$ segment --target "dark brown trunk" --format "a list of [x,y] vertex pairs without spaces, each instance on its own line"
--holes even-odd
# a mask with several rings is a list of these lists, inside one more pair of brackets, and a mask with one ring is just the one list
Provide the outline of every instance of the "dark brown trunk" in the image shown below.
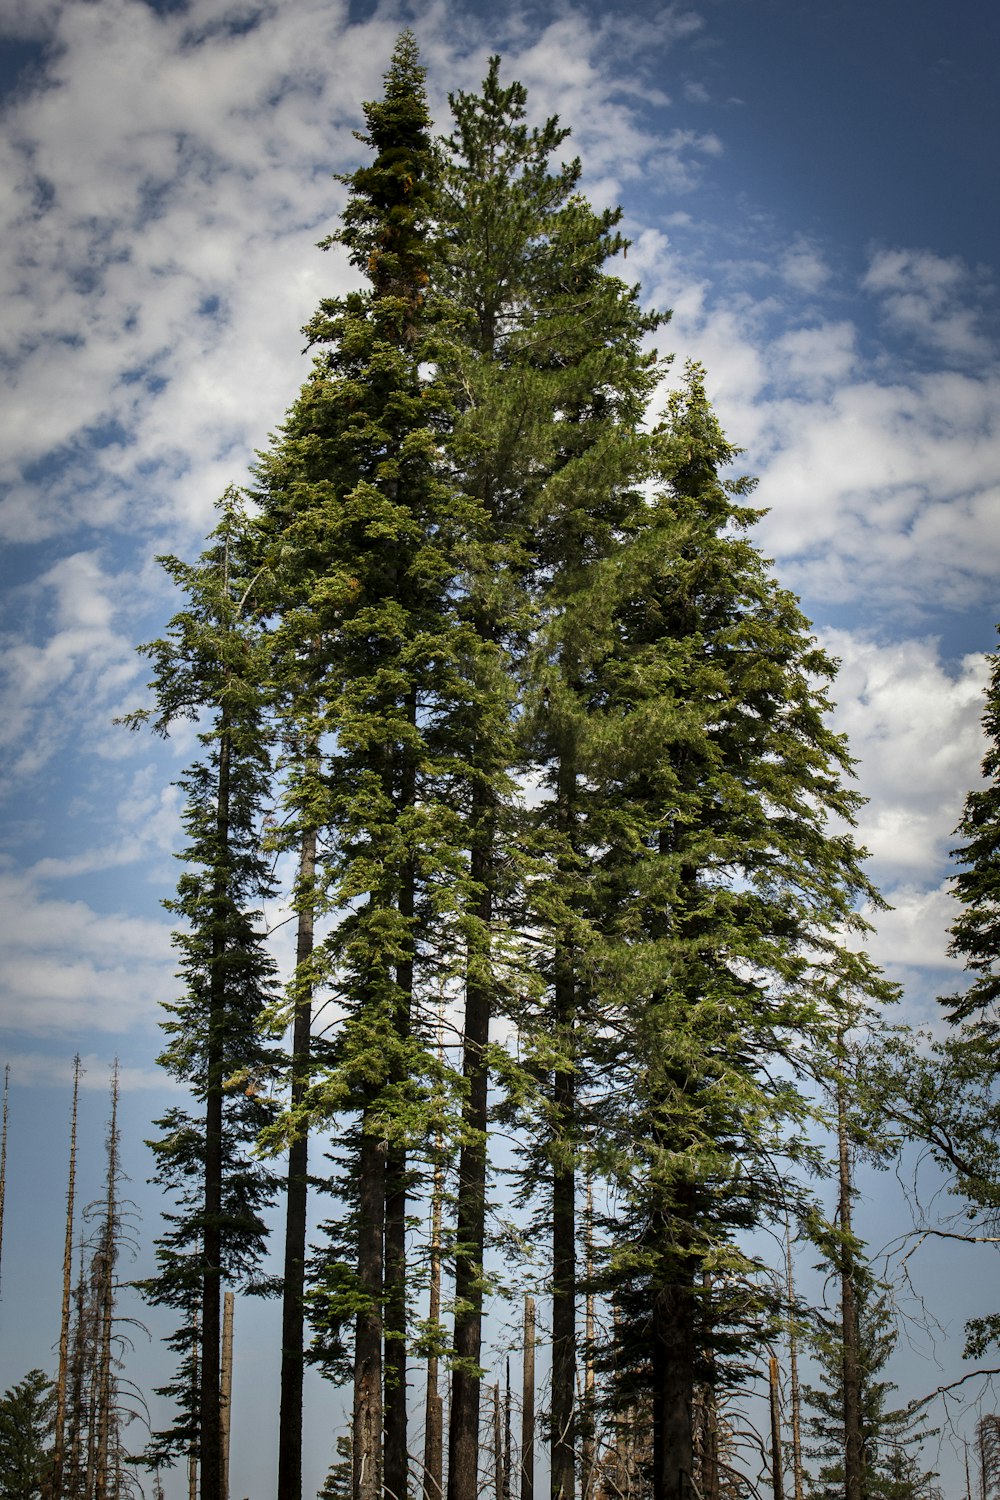
[[[572,942],[568,931],[559,933],[554,958],[554,1030],[560,1058],[553,1075],[552,1304],[551,1446],[550,1475],[552,1500],[573,1500],[575,1489],[576,1303],[576,1220],[575,1216],[576,1086],[574,1052],[575,1038],[576,988]],[[558,773],[556,814],[559,833],[565,845],[559,861],[562,877],[572,879],[574,867],[572,852],[575,818],[576,774],[574,752],[568,747],[561,756]]]
[[594,1270],[593,1193],[592,1170],[588,1167],[586,1184],[585,1239],[585,1272],[587,1287],[585,1299],[583,1396],[581,1413],[583,1424],[581,1447],[581,1500],[593,1500],[596,1481],[596,1466],[597,1418],[595,1396],[595,1299],[593,1287]]
[[471,910],[479,934],[472,939],[467,983],[463,1059],[465,1098],[463,1113],[463,1143],[460,1155],[456,1226],[454,1343],[456,1363],[452,1376],[449,1440],[448,1500],[475,1500],[479,1486],[480,1374],[483,1300],[482,1269],[485,1243],[486,1147],[488,1084],[487,1053],[491,1005],[491,987],[484,977],[489,967],[490,942],[493,817],[491,799],[478,787],[473,794],[470,878],[480,892]]
[[230,771],[230,738],[226,710],[220,716],[219,759],[216,813],[217,857],[225,867],[217,875],[213,893],[214,912],[209,993],[209,1014],[206,1068],[203,1261],[201,1312],[200,1383],[200,1500],[221,1500],[220,1390],[221,1316],[221,1215],[223,1167],[223,1100],[225,1067],[224,1034],[226,1019],[226,976],[225,972],[227,900],[227,876],[229,837]]
[[526,1296],[524,1303],[524,1342],[523,1365],[520,1500],[534,1500],[535,1395],[535,1303],[532,1297]]
[[[551,1500],[571,1500],[575,1492],[575,1391],[576,1369],[575,1288],[575,1173],[570,1165],[553,1173],[553,1218],[552,1379]],[[565,1074],[556,1074],[556,1107],[571,1110],[573,1101],[573,1079]]]
[[383,1337],[382,1303],[384,1274],[383,1255],[386,1143],[372,1128],[371,1112],[366,1109],[362,1117],[359,1167],[358,1277],[361,1291],[368,1304],[357,1314],[355,1332],[353,1435],[353,1500],[381,1500],[382,1480],[383,1393],[382,1345]]
[[[837,1091],[839,1182],[839,1227],[842,1238],[841,1269],[842,1365],[845,1448],[845,1500],[864,1500],[865,1483],[861,1404],[861,1378],[860,1343],[855,1281],[855,1261],[852,1237],[852,1186],[845,1083],[841,1079]],[[842,1060],[846,1056],[841,1037],[840,1046]]]
[[685,1500],[692,1494],[693,1452],[692,1412],[694,1392],[695,1347],[692,1286],[680,1277],[675,1283],[662,1283],[654,1288],[652,1360],[653,1386],[653,1500]]
[[[388,1153],[386,1167],[385,1244],[384,1419],[384,1487],[386,1500],[408,1500],[407,1405],[406,1211],[407,1203],[407,1156],[403,1146],[393,1146]],[[400,916],[407,923],[406,956],[397,964],[395,977],[398,996],[397,1032],[402,1042],[410,1036],[414,977],[414,920],[416,904],[416,871],[411,857],[401,867],[398,906]],[[413,808],[416,796],[416,770],[412,754],[403,748],[397,816]],[[417,714],[416,694],[410,691],[406,703],[408,721],[415,726]],[[397,1086],[405,1081],[398,1076],[392,1080]]]
[[[282,1306],[282,1331],[278,1452],[277,1500],[302,1500],[302,1415],[304,1367],[304,1300],[308,1199],[308,1125],[301,1119],[289,1149],[288,1163]],[[310,974],[314,945],[315,882],[317,835],[314,828],[306,828],[302,835],[299,866],[296,953],[296,991],[291,1054],[291,1108],[294,1112],[303,1100],[310,1079],[312,1002],[313,986]],[[312,749],[307,756],[306,775],[312,772],[317,756]]]

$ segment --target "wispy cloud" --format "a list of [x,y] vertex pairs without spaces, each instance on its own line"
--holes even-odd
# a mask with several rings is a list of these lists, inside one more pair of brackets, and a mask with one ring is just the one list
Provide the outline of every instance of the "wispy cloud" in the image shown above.
[[980,327],[979,310],[971,303],[977,288],[976,279],[959,257],[943,257],[926,250],[885,249],[875,252],[861,286],[879,300],[884,319],[889,328],[929,346],[940,356],[957,363],[982,360],[992,353],[990,342]]
[[62,900],[46,894],[32,877],[0,870],[0,1024],[7,1032],[64,1037],[84,1047],[93,1031],[124,1034],[156,1023],[158,1002],[172,998],[178,983],[173,977],[168,924],[130,915],[99,913],[82,900]]

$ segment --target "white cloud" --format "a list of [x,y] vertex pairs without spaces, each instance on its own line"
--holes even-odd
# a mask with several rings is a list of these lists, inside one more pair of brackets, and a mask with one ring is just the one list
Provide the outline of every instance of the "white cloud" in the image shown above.
[[833,723],[845,735],[857,765],[859,788],[870,801],[860,817],[859,838],[871,851],[877,877],[897,885],[919,888],[937,875],[955,842],[954,835],[966,793],[978,783],[984,744],[981,722],[988,669],[984,654],[970,654],[950,669],[941,659],[938,641],[914,639],[880,643],[844,630],[823,630],[820,643],[842,663],[833,690],[836,706]]
[[[52,1085],[73,1085],[74,1066],[72,1057],[16,1049],[5,1053],[5,1064],[9,1065],[11,1082],[13,1086]],[[181,1087],[161,1069],[123,1064],[118,1069],[119,1090],[122,1094],[151,1091],[160,1092],[181,1091]],[[80,1089],[107,1094],[114,1058],[90,1051],[80,1055]]]
[[[880,913],[864,912],[875,928],[875,934],[866,946],[878,965],[892,971],[926,968],[936,969],[962,969],[961,961],[948,955],[949,930],[957,915],[958,909],[949,887],[945,884],[928,889],[904,885],[893,887],[889,894],[892,910]],[[957,987],[956,980],[949,975],[943,982],[949,988]]]
[[48,897],[32,877],[7,870],[0,872],[0,1023],[6,1031],[83,1040],[93,1032],[124,1033],[156,1023],[158,1003],[176,994],[168,924],[118,913],[98,913],[84,902]]
[[977,310],[967,301],[974,288],[974,280],[965,264],[958,257],[943,257],[926,250],[884,249],[874,254],[862,283],[863,288],[880,299],[884,318],[891,328],[928,345],[941,355],[957,361],[980,360],[992,354],[990,343],[977,326],[979,320]]
[[810,294],[820,291],[830,278],[830,271],[819,247],[799,235],[782,254],[779,264],[779,271],[783,278],[794,291]]
[[64,556],[34,583],[17,591],[23,613],[39,611],[44,621],[42,644],[10,631],[4,641],[3,674],[0,684],[0,745],[7,759],[6,784],[37,773],[72,736],[78,748],[96,748],[106,735],[113,708],[125,687],[134,681],[141,669],[132,640],[113,628],[118,599],[133,593],[133,582],[104,574],[97,552],[87,551]]

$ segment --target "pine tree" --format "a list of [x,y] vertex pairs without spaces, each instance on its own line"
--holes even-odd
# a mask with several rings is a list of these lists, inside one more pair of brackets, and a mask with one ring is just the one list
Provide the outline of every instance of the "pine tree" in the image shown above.
[[[920,1466],[920,1448],[931,1434],[904,1408],[893,1408],[890,1404],[895,1385],[881,1376],[899,1337],[885,1288],[881,1287],[863,1265],[855,1270],[858,1315],[860,1440],[863,1452],[861,1492],[865,1500],[929,1500],[940,1493],[933,1484],[936,1475]],[[812,1414],[806,1416],[807,1453],[822,1461],[816,1474],[807,1477],[808,1500],[841,1500],[845,1493],[844,1360],[840,1329],[830,1321],[817,1337],[817,1355],[824,1384],[803,1387],[803,1397]]]
[[[653,1395],[653,1497],[681,1494],[693,1467],[691,1414],[702,1346],[739,1359],[761,1339],[764,1294],[752,1259],[738,1246],[737,1231],[775,1220],[793,1189],[775,1170],[811,1156],[803,1128],[814,1108],[799,1081],[827,1067],[838,1017],[889,993],[867,960],[848,949],[841,934],[859,927],[858,898],[876,900],[849,836],[827,832],[828,819],[851,821],[858,799],[841,781],[850,768],[844,745],[823,722],[833,664],[816,649],[792,597],[775,585],[744,533],[755,515],[742,501],[749,483],[724,481],[719,471],[734,458],[706,398],[701,369],[690,367],[664,423],[660,492],[635,518],[635,538],[610,560],[605,575],[608,653],[595,673],[594,708],[601,715],[586,770],[594,786],[590,843],[598,852],[595,894],[604,935],[593,956],[608,1101],[628,1100],[624,1111],[601,1109],[603,1137],[617,1146],[608,1163],[624,1211],[612,1228],[611,1260],[633,1369]],[[711,1320],[704,1315],[703,1271],[726,1276],[728,1302],[713,1296]]]
[[[452,443],[457,477],[469,501],[466,617],[476,646],[468,667],[476,712],[467,719],[465,756],[471,772],[467,812],[474,889],[465,1019],[463,1070],[467,1090],[457,1209],[455,1363],[452,1385],[449,1482],[452,1500],[476,1483],[486,1187],[487,1062],[490,1020],[504,1006],[505,922],[511,920],[510,892],[527,868],[511,809],[511,770],[526,754],[513,740],[517,685],[525,681],[537,619],[539,580],[551,571],[562,577],[560,549],[567,539],[600,532],[596,511],[615,507],[616,490],[635,475],[631,430],[653,381],[653,359],[639,352],[639,340],[660,320],[640,314],[634,292],[606,274],[604,265],[625,243],[617,233],[618,211],[595,213],[577,191],[581,164],[555,165],[555,155],[567,134],[554,118],[534,130],[525,125],[526,95],[520,83],[501,87],[496,57],[479,94],[453,95],[454,129],[443,174],[444,286],[463,319],[452,351],[460,377],[459,415]],[[553,1407],[553,1494],[572,1488],[575,1314],[573,1131],[573,986],[563,918],[546,913],[555,951],[543,960],[551,982],[550,1003],[567,1065],[549,1069],[558,1103],[548,1110],[554,1210],[549,1216],[557,1249]],[[553,771],[553,808],[542,843],[553,869],[572,861],[569,801],[571,750],[562,746],[563,772]],[[538,959],[521,951],[516,989],[531,989],[527,974]],[[561,750],[548,743],[542,751],[548,771]],[[542,913],[519,911],[520,925],[534,925]],[[588,494],[594,506],[595,525],[582,520]]]
[[[156,1179],[177,1205],[164,1215],[169,1229],[157,1242],[158,1274],[141,1285],[148,1301],[180,1311],[183,1320],[170,1342],[183,1362],[176,1381],[165,1389],[180,1406],[173,1428],[157,1436],[152,1460],[187,1451],[196,1439],[200,1456],[202,1500],[220,1500],[220,1387],[222,1282],[233,1281],[250,1290],[269,1290],[258,1279],[267,1234],[261,1213],[273,1196],[274,1176],[251,1155],[258,1133],[274,1116],[265,1092],[272,1061],[258,1031],[260,1016],[273,997],[274,971],[253,904],[270,890],[270,870],[261,842],[262,807],[269,790],[270,762],[264,696],[266,656],[255,621],[259,610],[244,514],[237,494],[230,490],[220,504],[220,520],[208,549],[193,567],[169,556],[161,562],[190,600],[170,624],[167,637],[143,649],[154,663],[155,708],[129,716],[131,726],[148,721],[163,735],[178,717],[197,718],[204,755],[182,777],[188,845],[176,898],[164,904],[184,924],[175,935],[186,993],[165,1007],[167,1046],[159,1062],[190,1089],[201,1107],[201,1116],[177,1105],[156,1123],[162,1134],[150,1143],[156,1160]],[[193,1392],[190,1378],[191,1330],[199,1329],[199,1390]]]
[[282,592],[275,615],[309,675],[308,689],[291,688],[289,711],[295,722],[311,721],[323,757],[325,851],[317,876],[325,907],[339,916],[323,947],[324,975],[343,1019],[288,1127],[336,1114],[355,1118],[358,1159],[349,1175],[342,1251],[325,1255],[325,1280],[351,1290],[324,1299],[324,1321],[354,1318],[354,1457],[361,1494],[373,1494],[382,1481],[393,1494],[406,1492],[406,1214],[409,1149],[427,1138],[427,1081],[435,1071],[425,998],[453,901],[455,816],[444,794],[453,772],[442,760],[440,725],[458,685],[454,662],[460,647],[450,600],[457,571],[453,493],[436,474],[440,433],[450,396],[436,372],[435,321],[428,303],[427,203],[433,162],[421,71],[412,37],[403,33],[387,73],[384,99],[365,106],[372,163],[347,179],[351,192],[342,230],[327,243],[341,243],[369,283],[364,290],[321,305],[306,334],[319,349],[312,372],[279,437],[257,466],[263,538]]
[[35,1369],[6,1390],[0,1401],[0,1497],[4,1500],[40,1500],[46,1492],[51,1470],[51,1442],[53,1434],[55,1398],[54,1387],[42,1371]]

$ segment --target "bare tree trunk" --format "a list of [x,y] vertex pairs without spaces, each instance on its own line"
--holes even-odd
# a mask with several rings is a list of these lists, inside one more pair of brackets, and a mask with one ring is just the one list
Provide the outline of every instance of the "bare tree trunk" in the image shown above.
[[783,1465],[781,1435],[780,1397],[777,1359],[772,1356],[769,1361],[769,1379],[772,1487],[774,1500],[784,1500],[783,1491]]
[[89,1352],[89,1340],[87,1292],[83,1253],[81,1245],[78,1282],[73,1294],[74,1312],[74,1324],[71,1336],[67,1407],[67,1441],[64,1459],[63,1484],[64,1494],[74,1497],[79,1496],[83,1488],[85,1458],[84,1437],[86,1422],[85,1402]]
[[535,1398],[535,1303],[532,1297],[524,1296],[524,1341],[523,1362],[520,1500],[534,1500]]
[[[192,1361],[192,1381],[193,1395],[200,1391],[200,1373],[199,1369],[200,1351],[200,1333],[198,1315],[196,1310],[193,1330]],[[198,1443],[192,1439],[188,1457],[188,1480],[189,1500],[197,1500],[198,1492]]]
[[221,1358],[220,1395],[221,1481],[222,1500],[229,1500],[229,1464],[232,1408],[234,1294],[227,1290],[224,1295]]
[[[845,1447],[845,1500],[863,1500],[865,1488],[861,1401],[860,1341],[855,1281],[856,1271],[852,1237],[852,1180],[847,1115],[846,1088],[842,1078],[837,1085],[839,1182],[839,1225],[841,1237],[841,1291],[842,1357]],[[842,1063],[846,1056],[842,1035],[839,1040]]]
[[512,1445],[510,1363],[509,1356],[506,1362],[506,1379],[504,1405],[503,1465],[502,1500],[511,1500]]
[[581,1500],[593,1500],[596,1472],[596,1422],[594,1354],[595,1348],[595,1300],[593,1288],[594,1264],[593,1203],[593,1187],[592,1172],[588,1166],[586,1186],[585,1231],[585,1272],[587,1283],[585,1302],[585,1331],[583,1399],[582,1403],[583,1433],[581,1448]]
[[[298,1120],[288,1156],[282,1314],[277,1500],[302,1500],[302,1416],[304,1368],[304,1303],[308,1192],[308,1125]],[[299,861],[295,993],[291,1059],[291,1110],[301,1105],[310,1077],[313,982],[310,970],[314,946],[315,880],[317,837],[315,828],[303,829]],[[313,749],[306,756],[308,776],[317,758]]]
[[[72,1300],[72,1260],[75,1220],[75,1187],[77,1144],[78,1098],[81,1061],[78,1053],[74,1059],[74,1078],[72,1104],[68,1182],[66,1200],[66,1222],[64,1240],[63,1279],[54,1436],[51,1487],[52,1500],[62,1500],[64,1472],[71,1304]],[[3,1140],[4,1156],[6,1147],[6,1085],[5,1088]]]
[[[554,960],[554,1026],[557,1048],[562,1052],[553,1075],[552,1318],[551,1427],[551,1500],[575,1500],[576,1316],[576,1092],[575,1053],[576,981],[571,937],[567,931],[558,935]],[[557,819],[560,836],[570,845],[574,832],[574,804],[577,778],[573,750],[568,748],[560,757],[557,791]],[[567,857],[560,857],[560,870],[568,871]]]
[[801,1394],[798,1369],[798,1345],[795,1316],[792,1249],[790,1227],[786,1222],[786,1270],[789,1317],[790,1390],[791,1404],[793,1500],[803,1500],[803,1479],[801,1429]]
[[[423,1462],[423,1500],[443,1500],[443,1405],[438,1386],[438,1356],[434,1345],[427,1357],[426,1378],[424,1457]],[[428,1322],[433,1338],[437,1338],[440,1325],[441,1301],[442,1219],[444,1186],[443,1137],[439,1129],[435,1134],[431,1211],[430,1252],[430,1278],[428,1312]],[[438,1033],[438,1052],[440,1060],[443,1050],[443,1022],[439,1016]]]
[[382,1348],[383,1329],[382,1308],[384,1273],[383,1254],[386,1144],[373,1130],[369,1109],[362,1116],[359,1170],[359,1247],[358,1266],[360,1289],[368,1304],[357,1313],[355,1335],[353,1435],[353,1500],[381,1500],[382,1482],[383,1391]]
[[499,1381],[492,1387],[493,1395],[492,1426],[494,1486],[495,1500],[503,1500],[503,1440],[501,1395]]
[[[710,1337],[705,1340],[703,1353],[706,1369],[706,1377],[702,1389],[700,1417],[700,1438],[701,1460],[700,1480],[701,1500],[719,1500],[720,1484],[718,1414],[716,1393],[717,1383],[717,1369],[715,1352]],[[706,1322],[710,1327],[713,1321],[711,1308],[712,1278],[709,1272],[703,1271],[702,1278],[706,1311]]]
[[114,1409],[114,1379],[112,1369],[112,1330],[114,1306],[118,1219],[117,1185],[119,1172],[119,1134],[117,1121],[119,1094],[119,1071],[116,1059],[112,1070],[111,1113],[107,1141],[107,1177],[104,1224],[102,1228],[98,1290],[98,1319],[99,1339],[96,1369],[97,1395],[97,1425],[94,1500],[108,1500],[113,1431],[116,1426]]

